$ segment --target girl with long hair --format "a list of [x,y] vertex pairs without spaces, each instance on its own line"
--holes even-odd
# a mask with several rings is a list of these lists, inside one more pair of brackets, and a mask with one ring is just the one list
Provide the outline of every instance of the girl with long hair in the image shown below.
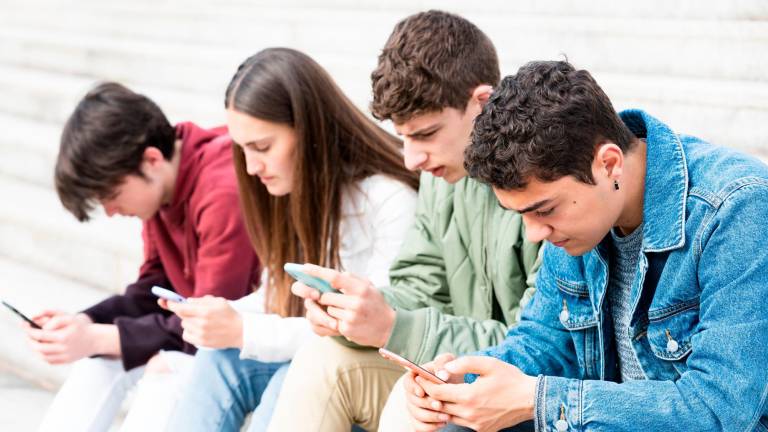
[[188,390],[183,392],[170,421],[169,430],[240,430],[246,415],[258,407],[251,424],[251,430],[263,430],[268,422],[276,394],[292,356],[304,341],[315,336],[305,316],[303,300],[291,294],[292,278],[282,270],[286,262],[308,262],[368,276],[378,286],[388,284],[388,269],[414,219],[418,176],[403,167],[400,141],[379,127],[352,104],[323,69],[307,55],[287,48],[270,48],[253,55],[240,66],[226,90],[227,123],[232,140],[241,203],[252,244],[264,267],[261,286],[252,294],[237,302],[211,297],[191,299],[187,302],[166,305],[181,317],[185,340],[205,349],[197,352]]

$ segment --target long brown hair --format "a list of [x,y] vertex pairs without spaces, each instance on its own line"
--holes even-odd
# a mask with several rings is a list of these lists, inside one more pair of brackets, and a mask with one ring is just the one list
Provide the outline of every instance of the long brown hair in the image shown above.
[[341,91],[322,67],[305,54],[286,48],[271,48],[259,52],[241,64],[226,90],[224,106],[263,120],[292,126],[298,136],[293,189],[287,196],[271,196],[261,182],[247,173],[244,154],[239,146],[233,145],[235,166],[246,224],[253,245],[269,275],[267,301],[269,311],[284,316],[301,316],[304,312],[302,300],[290,293],[291,278],[282,271],[285,262],[309,262],[339,269],[341,202],[344,188],[374,174],[384,174],[416,189],[418,185],[417,175],[404,169],[401,152],[402,142],[386,132],[363,114]]

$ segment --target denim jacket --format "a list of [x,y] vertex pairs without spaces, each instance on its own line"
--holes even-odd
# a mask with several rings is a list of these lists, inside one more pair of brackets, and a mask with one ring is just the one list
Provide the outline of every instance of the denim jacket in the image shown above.
[[632,109],[619,114],[635,135],[648,141],[643,217],[643,245],[631,292],[633,312],[629,330],[633,349],[648,380],[617,383],[620,377],[611,317],[605,297],[609,278],[610,236],[583,256],[574,257],[547,243],[534,297],[523,313],[521,322],[509,330],[504,343],[480,352],[516,365],[527,374],[537,377],[534,423],[537,431],[673,431],[768,431],[768,227],[768,168],[758,160],[726,148],[716,147],[693,137],[675,134],[669,127],[642,111]]

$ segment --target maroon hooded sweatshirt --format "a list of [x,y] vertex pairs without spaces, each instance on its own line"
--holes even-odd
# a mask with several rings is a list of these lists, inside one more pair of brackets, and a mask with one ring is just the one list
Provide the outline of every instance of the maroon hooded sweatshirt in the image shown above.
[[157,298],[149,291],[155,285],[171,289],[186,297],[197,297],[208,295],[236,299],[250,293],[259,281],[259,263],[248,238],[239,205],[237,184],[232,157],[231,141],[224,127],[207,130],[190,123],[182,123],[176,126],[176,137],[182,140],[180,164],[171,204],[161,207],[157,215],[143,224],[144,261],[137,281],[127,287],[125,294],[112,296],[84,311],[95,323],[114,324],[118,327],[124,369],[128,370],[143,365],[160,350],[177,350],[192,354],[196,348],[182,340],[181,318],[157,306]]

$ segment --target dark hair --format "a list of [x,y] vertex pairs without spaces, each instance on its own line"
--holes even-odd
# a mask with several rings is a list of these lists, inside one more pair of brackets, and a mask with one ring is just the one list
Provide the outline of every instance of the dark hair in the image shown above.
[[374,174],[385,174],[416,189],[418,185],[417,175],[405,169],[402,162],[401,141],[383,130],[361,112],[342,92],[323,68],[305,54],[287,48],[271,48],[260,52],[245,61],[231,80],[225,95],[225,106],[262,120],[289,125],[298,135],[293,191],[285,196],[272,196],[260,181],[247,173],[244,154],[240,146],[234,145],[234,157],[242,206],[248,231],[254,248],[268,272],[271,289],[267,294],[270,311],[286,316],[303,316],[303,302],[290,292],[291,278],[282,270],[285,262],[308,262],[338,268],[340,264],[338,253],[340,245],[339,224],[342,214],[341,201],[344,188]]
[[148,98],[114,82],[105,82],[94,87],[78,104],[66,123],[61,136],[59,152],[55,168],[55,185],[61,204],[81,222],[89,219],[89,212],[93,210],[96,201],[110,197],[127,175],[144,176],[140,168],[144,152],[147,147],[157,147],[169,161],[174,153],[175,130],[158,106]]
[[386,43],[378,59],[378,65],[372,73],[373,101],[371,105],[373,116],[380,120],[390,119],[397,123],[401,123],[420,113],[441,110],[448,107],[464,110],[474,88],[482,84],[495,85],[500,78],[498,57],[491,41],[478,27],[462,17],[442,11],[432,10],[410,16],[398,23]]
[[620,119],[606,95],[587,71],[577,70],[569,63],[562,61],[539,61],[529,63],[520,68],[516,75],[505,77],[495,90],[479,116],[475,120],[471,143],[465,151],[465,168],[470,176],[500,189],[511,190],[524,188],[531,177],[547,182],[571,175],[583,183],[594,184],[591,168],[596,147],[606,141],[613,142],[626,152],[633,146],[634,135]]

